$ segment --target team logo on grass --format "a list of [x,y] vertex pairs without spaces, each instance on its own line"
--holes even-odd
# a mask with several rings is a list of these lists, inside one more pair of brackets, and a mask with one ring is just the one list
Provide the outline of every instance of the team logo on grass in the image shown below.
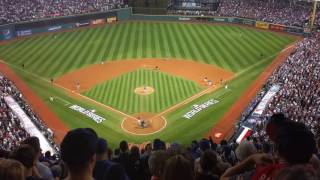
[[196,104],[192,106],[193,108],[192,110],[183,115],[184,118],[189,119],[190,119],[198,113],[211,106],[215,104],[219,103],[219,101],[214,99],[211,99],[199,105]]

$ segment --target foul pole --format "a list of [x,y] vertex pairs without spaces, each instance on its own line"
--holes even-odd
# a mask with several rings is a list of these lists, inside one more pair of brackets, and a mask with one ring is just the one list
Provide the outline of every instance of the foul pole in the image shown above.
[[317,4],[319,0],[314,0],[313,3],[313,8],[311,18],[310,28],[312,31],[316,17],[317,8]]

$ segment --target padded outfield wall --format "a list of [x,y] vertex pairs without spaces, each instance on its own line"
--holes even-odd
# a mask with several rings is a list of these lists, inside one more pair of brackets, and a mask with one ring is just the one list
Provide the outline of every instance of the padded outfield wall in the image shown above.
[[0,25],[0,41],[13,39],[13,38],[33,35],[41,33],[55,32],[60,31],[87,26],[91,26],[108,23],[112,23],[116,21],[128,20],[131,15],[131,8],[126,8],[122,9],[112,10],[111,11],[99,13],[94,13],[82,15],[62,17],[47,19],[40,20],[38,21],[24,22],[5,25]]
[[111,23],[115,21],[136,20],[144,20],[167,21],[192,21],[218,23],[228,23],[244,25],[250,26],[262,29],[267,29],[301,35],[306,35],[307,30],[299,27],[290,27],[282,25],[268,23],[251,19],[247,19],[234,17],[221,17],[199,16],[192,16],[170,15],[152,15],[132,14],[132,8],[123,8],[100,13],[94,13],[82,15],[63,17],[47,19],[37,21],[16,23],[15,24],[1,25],[0,28],[0,41],[13,39],[13,38],[33,35],[41,33],[55,32],[60,31],[87,26],[94,26],[100,24]]

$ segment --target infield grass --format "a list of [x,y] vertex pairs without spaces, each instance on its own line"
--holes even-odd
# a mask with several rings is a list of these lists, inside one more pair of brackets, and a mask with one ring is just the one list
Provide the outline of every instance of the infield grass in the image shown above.
[[[141,112],[145,112],[156,113],[162,111],[175,104],[193,95],[203,89],[197,83],[161,72],[156,70],[140,69],[128,73],[96,86],[85,92],[83,94],[102,103],[129,114],[133,114]],[[149,86],[156,90],[152,94],[145,96],[134,93],[135,88]]]

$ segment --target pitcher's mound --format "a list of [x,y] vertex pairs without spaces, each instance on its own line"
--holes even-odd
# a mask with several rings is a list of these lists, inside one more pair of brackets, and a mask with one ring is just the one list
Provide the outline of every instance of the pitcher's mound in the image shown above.
[[137,87],[134,91],[136,94],[141,95],[149,95],[153,93],[154,93],[154,88],[153,88],[149,86],[144,86],[146,87],[142,86],[144,87]]
[[148,135],[153,134],[159,132],[164,129],[167,123],[164,117],[158,116],[154,117],[155,114],[149,113],[139,113],[132,116],[136,118],[125,118],[122,122],[121,126],[123,130],[129,133],[136,135]]

